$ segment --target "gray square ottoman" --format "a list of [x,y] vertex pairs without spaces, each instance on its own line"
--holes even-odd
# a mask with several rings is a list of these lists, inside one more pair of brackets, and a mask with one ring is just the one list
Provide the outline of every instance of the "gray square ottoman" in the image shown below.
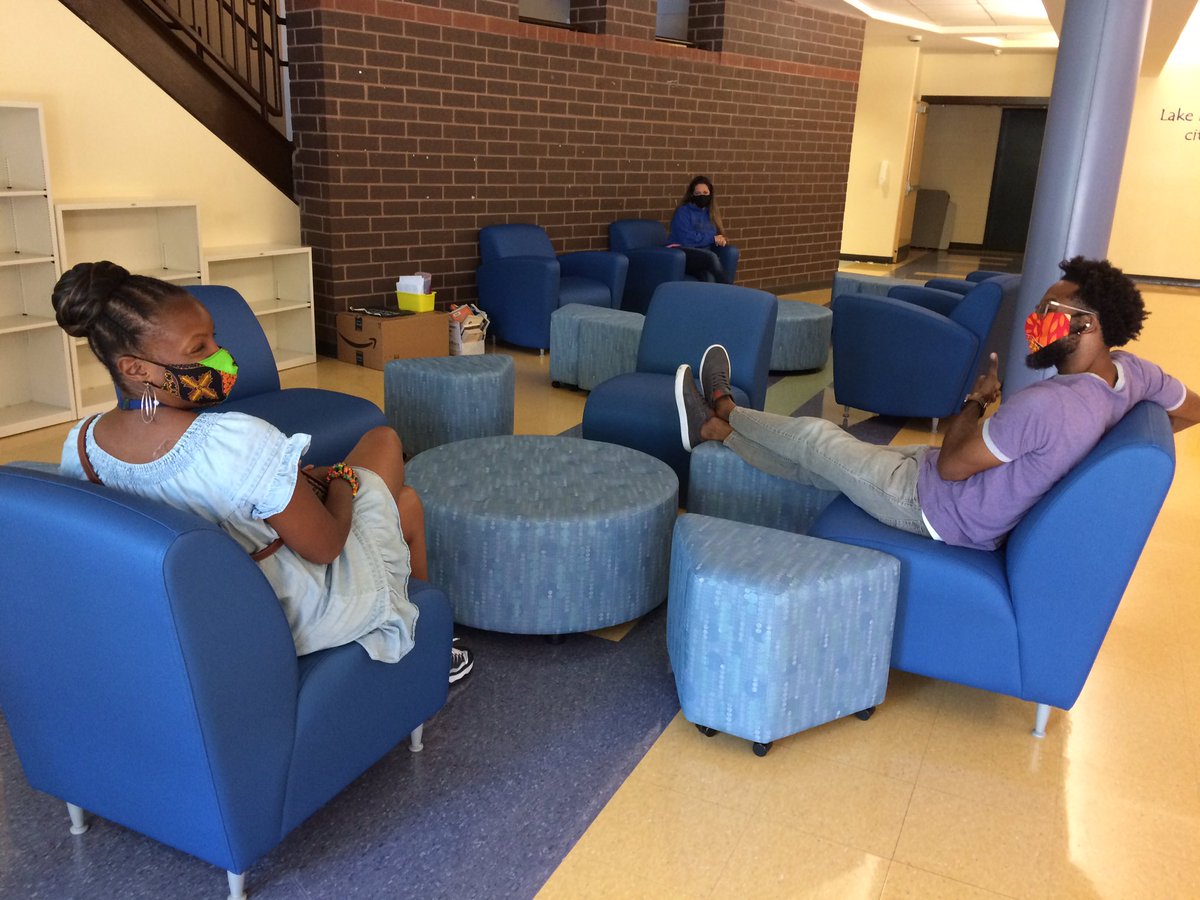
[[720,731],[754,742],[754,753],[764,756],[774,740],[853,713],[867,719],[886,692],[900,571],[898,559],[876,551],[763,527],[686,513],[674,527],[669,583],[667,641],[683,714],[707,736]]

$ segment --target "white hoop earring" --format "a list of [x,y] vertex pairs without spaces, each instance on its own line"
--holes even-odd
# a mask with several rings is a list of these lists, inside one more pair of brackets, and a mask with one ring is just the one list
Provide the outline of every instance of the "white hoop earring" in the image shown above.
[[140,410],[141,418],[144,423],[149,424],[154,421],[159,402],[152,386],[149,382],[144,382],[143,392],[141,399]]

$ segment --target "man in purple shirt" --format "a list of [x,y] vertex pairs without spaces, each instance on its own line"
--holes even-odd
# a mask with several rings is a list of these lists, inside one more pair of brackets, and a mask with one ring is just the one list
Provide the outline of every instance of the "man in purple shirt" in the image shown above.
[[1009,396],[989,419],[984,412],[1000,396],[996,355],[949,424],[941,448],[925,446],[888,447],[863,443],[825,419],[781,416],[737,407],[729,393],[727,352],[717,344],[709,348],[701,364],[702,397],[688,365],[676,372],[676,397],[683,443],[688,450],[703,440],[720,440],[751,464],[771,474],[846,494],[851,501],[885,524],[955,545],[987,550],[995,549],[1024,515],[1060,478],[1073,468],[1133,405],[1145,399],[1164,407],[1176,432],[1200,420],[1200,396],[1154,365],[1126,352],[1112,350],[1137,337],[1147,314],[1135,284],[1109,263],[1077,257],[1060,264],[1064,278],[1051,286],[1025,326],[1031,350],[1025,362],[1034,369],[1057,368],[1057,374]]

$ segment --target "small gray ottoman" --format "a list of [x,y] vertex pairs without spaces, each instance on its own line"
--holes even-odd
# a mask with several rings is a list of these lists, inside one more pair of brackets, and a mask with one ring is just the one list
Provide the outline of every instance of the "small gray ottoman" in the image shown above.
[[754,753],[764,756],[774,740],[854,713],[866,719],[886,693],[900,571],[899,560],[877,551],[738,522],[689,514],[680,517],[674,529],[668,604],[667,645],[684,716],[708,736],[719,730],[754,742]]
[[458,623],[498,632],[553,635],[585,631],[630,621],[659,605],[666,597],[671,531],[677,512],[678,481],[671,467],[641,452],[612,444],[565,437],[520,435],[474,439],[434,448],[413,459],[406,469],[407,480],[421,496],[425,511],[430,580],[446,592]]
[[579,322],[578,341],[578,388],[589,391],[610,378],[635,371],[639,346],[645,318],[641,313],[613,309],[603,311],[605,315],[584,318]]
[[550,376],[553,387],[565,386],[590,390],[602,381],[619,374],[634,371],[644,316],[638,313],[580,304],[568,304],[552,312],[550,339]]
[[828,358],[832,326],[832,311],[827,307],[806,302],[780,299],[778,303],[779,308],[772,348],[770,367],[771,371],[800,371],[818,369],[824,366]]
[[827,506],[839,496],[839,492],[823,490],[763,472],[749,464],[722,443],[711,441],[698,445],[691,454],[686,507],[688,512],[805,534]]
[[432,447],[469,438],[496,435],[511,435],[514,427],[515,370],[512,357],[502,354],[485,354],[476,356],[452,356],[392,360],[386,365],[384,374],[385,418],[401,438],[407,455],[414,456]]

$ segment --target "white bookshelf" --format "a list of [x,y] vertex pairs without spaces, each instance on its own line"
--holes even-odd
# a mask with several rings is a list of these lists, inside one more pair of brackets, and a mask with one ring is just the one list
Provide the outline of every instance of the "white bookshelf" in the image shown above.
[[202,280],[198,207],[194,202],[158,200],[112,200],[99,201],[61,202],[55,206],[57,229],[64,272],[79,262],[112,260],[135,274],[146,275],[182,285],[199,284]]
[[311,248],[277,245],[204,248],[204,283],[225,285],[237,290],[248,302],[264,331],[280,370],[316,361],[311,252]]
[[[110,260],[139,275],[147,275],[182,286],[202,284],[203,268],[200,247],[198,205],[190,200],[115,199],[108,200],[64,201],[55,205],[55,221],[63,271],[68,270],[77,263]],[[115,402],[115,393],[109,373],[91,352],[85,339],[70,340],[74,398],[79,417],[110,410]]]
[[56,324],[50,294],[61,270],[53,216],[42,109],[38,103],[0,102],[0,437],[72,420],[76,416],[68,338]]

